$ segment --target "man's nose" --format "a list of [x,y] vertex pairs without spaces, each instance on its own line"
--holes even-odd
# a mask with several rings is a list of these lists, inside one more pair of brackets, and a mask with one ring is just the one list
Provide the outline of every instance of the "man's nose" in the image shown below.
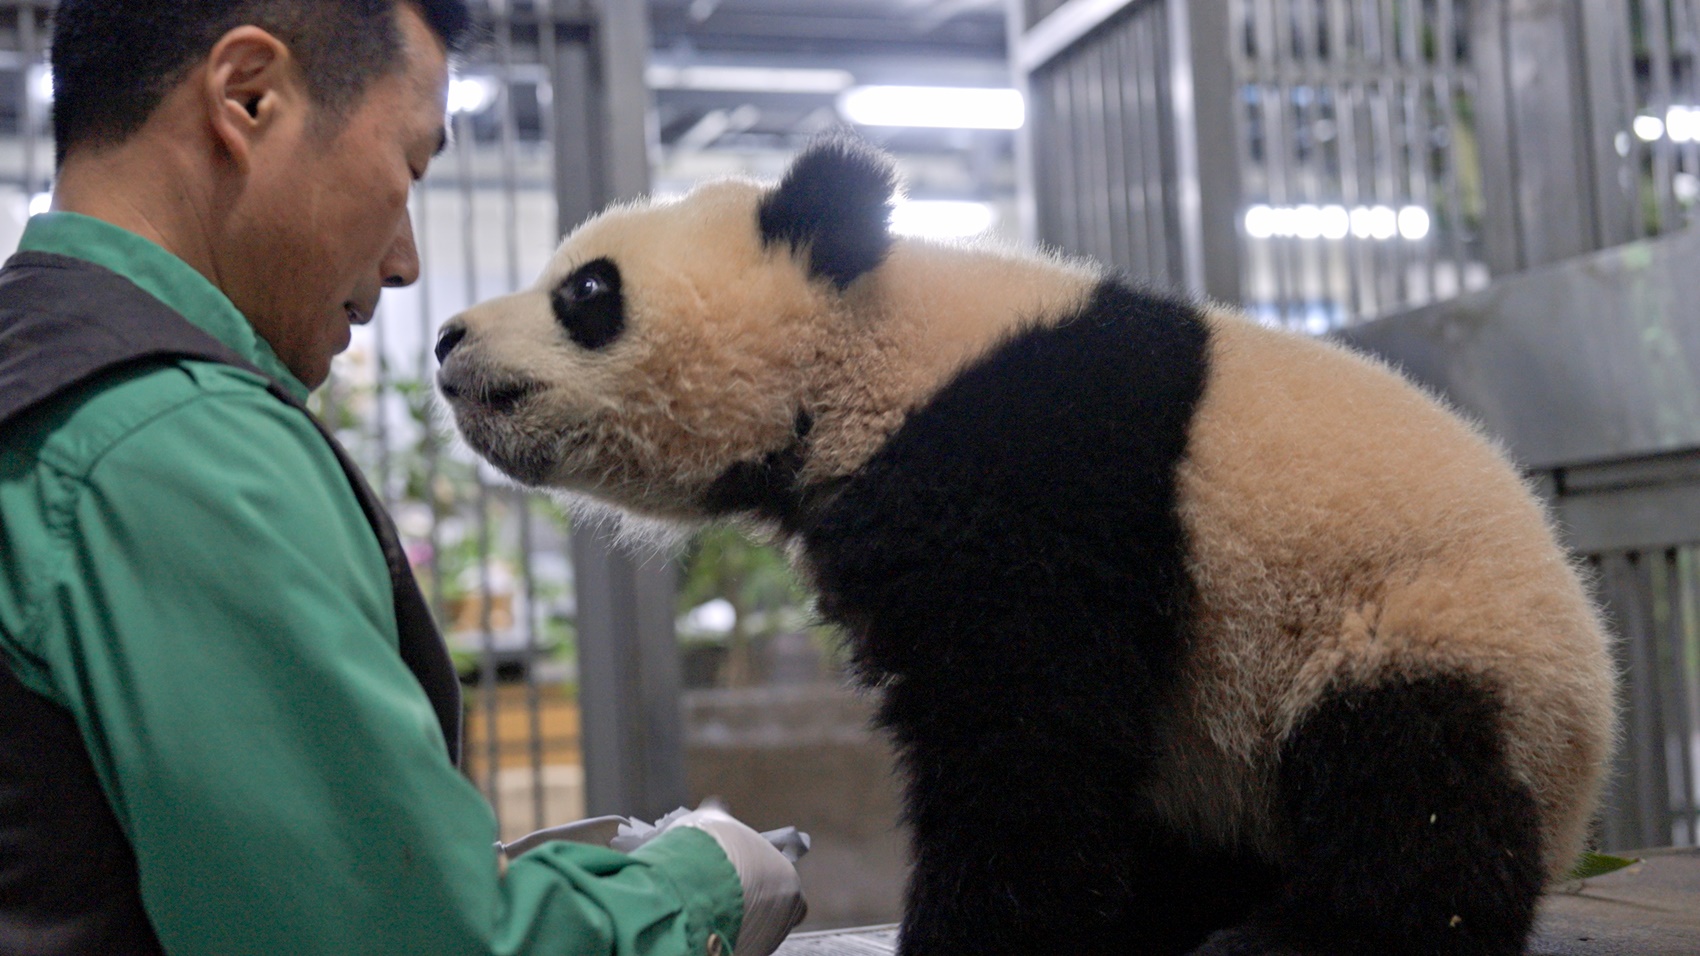
[[385,287],[394,288],[410,286],[419,279],[420,266],[410,213],[404,212],[397,236],[380,264],[382,283]]

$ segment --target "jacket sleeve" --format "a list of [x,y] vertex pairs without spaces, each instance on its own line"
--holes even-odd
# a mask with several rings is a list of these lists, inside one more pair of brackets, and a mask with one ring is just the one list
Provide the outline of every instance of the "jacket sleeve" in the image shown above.
[[449,762],[430,705],[399,658],[389,584],[380,551],[328,449],[295,410],[256,391],[199,396],[118,440],[85,475],[61,524],[66,549],[44,601],[40,639],[56,690],[76,716],[114,809],[136,850],[145,905],[163,944],[172,954],[548,953],[680,956],[705,953],[711,933],[734,941],[743,905],[736,873],[710,836],[692,831],[668,835],[634,856],[564,843],[544,846],[498,872],[493,815],[481,796]]

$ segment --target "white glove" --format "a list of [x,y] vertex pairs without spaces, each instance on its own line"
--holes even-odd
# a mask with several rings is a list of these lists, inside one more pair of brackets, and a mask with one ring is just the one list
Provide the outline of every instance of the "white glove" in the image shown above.
[[707,805],[670,821],[666,828],[691,827],[707,833],[716,840],[739,875],[744,901],[743,917],[734,956],[769,956],[806,915],[807,906],[793,862],[763,835],[737,820],[716,806]]
[[744,912],[734,956],[769,956],[806,914],[807,907],[793,863],[809,851],[809,836],[791,827],[760,834],[726,813],[717,803],[707,802],[694,812],[681,808],[650,824],[620,816],[604,816],[537,831],[508,844],[496,844],[497,849],[511,860],[541,844],[557,840],[602,845],[628,853],[674,827],[687,826],[701,830],[714,838],[738,873],[744,899]]

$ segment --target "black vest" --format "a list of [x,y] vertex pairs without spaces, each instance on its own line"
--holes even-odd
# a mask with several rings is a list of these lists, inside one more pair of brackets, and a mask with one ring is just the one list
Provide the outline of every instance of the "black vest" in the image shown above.
[[[422,685],[436,713],[453,760],[460,761],[460,690],[450,658],[382,504],[340,444],[287,390],[237,354],[122,276],[79,259],[26,251],[13,256],[0,271],[0,436],[7,425],[41,404],[123,367],[192,358],[231,365],[263,375],[273,396],[308,415],[335,454],[383,550],[392,583],[402,659]],[[105,797],[71,713],[23,687],[9,667],[0,662],[0,954],[24,956],[161,952],[141,905],[134,855]]]

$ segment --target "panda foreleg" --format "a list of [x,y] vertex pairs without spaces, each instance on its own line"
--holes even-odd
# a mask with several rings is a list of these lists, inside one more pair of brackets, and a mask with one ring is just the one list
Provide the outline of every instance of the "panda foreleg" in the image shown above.
[[1038,952],[1086,956],[1181,956],[1200,943],[1212,929],[1243,919],[1272,883],[1268,871],[1250,860],[1195,854],[1180,840],[1152,840],[1139,847],[1126,843],[1112,851],[1081,831],[1049,833],[1042,844],[1008,832],[984,831],[949,842],[916,831],[916,856],[901,935],[900,956],[1029,956]]
[[[1198,850],[1143,809],[1133,782],[1139,757],[1086,747],[1087,736],[1050,726],[1032,710],[1008,725],[983,712],[948,734],[945,727],[970,706],[940,707],[924,726],[897,721],[914,855],[899,956],[1009,956],[1052,953],[1074,956],[1181,956],[1203,941],[1211,930],[1236,923],[1274,895],[1275,871],[1247,854]],[[899,690],[887,703],[902,708],[907,694]]]
[[1512,956],[1523,952],[1543,883],[1538,812],[1533,796],[1509,771],[1501,742],[1501,710],[1491,686],[1469,678],[1440,676],[1332,692],[1306,717],[1282,748],[1278,807],[1293,838],[1277,901],[1246,924],[1217,933],[1193,956],[1342,956],[1371,953],[1389,956]]

